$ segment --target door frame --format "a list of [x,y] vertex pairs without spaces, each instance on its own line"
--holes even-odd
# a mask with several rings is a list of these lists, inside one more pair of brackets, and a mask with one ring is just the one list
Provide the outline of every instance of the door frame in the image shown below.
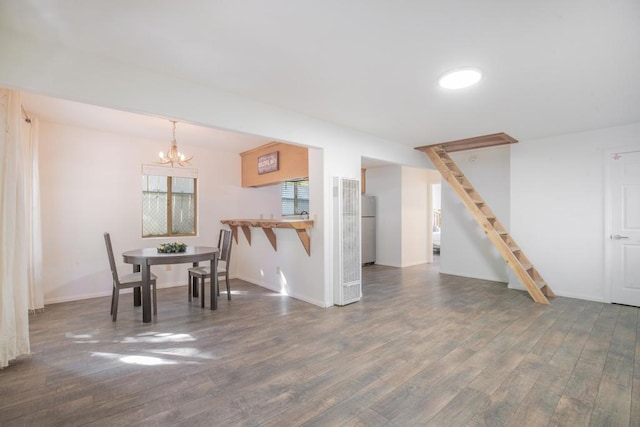
[[611,163],[609,160],[616,154],[620,154],[632,152],[640,152],[640,146],[627,146],[614,149],[608,149],[604,151],[603,161],[604,163],[604,233],[603,237],[605,241],[604,248],[604,284],[605,282],[604,296],[605,302],[612,303],[612,258],[613,254],[612,245],[612,241],[610,237],[613,233],[613,214],[612,209],[611,178]]

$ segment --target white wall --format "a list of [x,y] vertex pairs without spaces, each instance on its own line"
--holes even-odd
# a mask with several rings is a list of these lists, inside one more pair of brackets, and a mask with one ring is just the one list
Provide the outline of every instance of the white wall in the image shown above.
[[428,218],[427,225],[427,234],[428,238],[427,243],[427,262],[432,263],[434,260],[433,245],[433,233],[434,219],[433,212],[437,210],[441,210],[441,202],[442,198],[441,191],[443,179],[439,171],[431,169],[427,169],[427,183],[428,189],[427,200],[428,204],[427,213]]
[[[42,171],[44,262],[45,302],[50,303],[109,295],[110,277],[104,255],[103,232],[110,231],[120,268],[126,271],[132,268],[121,263],[119,255],[124,250],[154,245],[168,239],[142,239],[140,229],[140,178],[141,164],[155,162],[155,153],[167,147],[168,141],[147,141],[116,134],[46,122],[42,122],[41,131]],[[325,282],[332,284],[332,277],[325,275],[327,246],[325,235],[325,166],[323,150],[311,148],[309,152],[310,176],[310,213],[316,224],[308,231],[311,239],[311,256],[307,255],[295,230],[276,229],[278,251],[274,251],[261,229],[252,229],[252,246],[248,244],[242,232],[233,250],[231,275],[320,306],[333,305],[333,293],[326,290]],[[188,244],[211,244],[215,242],[222,218],[280,217],[280,185],[257,188],[240,188],[240,156],[236,153],[218,152],[202,146],[191,146],[181,140],[181,150],[194,155],[193,166],[199,170],[199,236],[180,238]],[[154,267],[161,287],[185,284],[187,266],[173,266],[170,272],[161,267]],[[74,246],[62,254],[58,242],[74,241]],[[357,161],[359,171],[359,156],[350,156]]]
[[[640,147],[640,123],[624,126],[534,140],[521,141],[510,146],[456,153],[452,156],[482,195],[557,295],[597,301],[611,302],[606,266],[606,249],[609,244],[605,212],[605,157],[609,151],[619,148]],[[447,184],[443,183],[443,212],[441,272],[451,274],[509,282],[509,287],[522,289],[521,285],[508,269]],[[478,159],[474,164],[467,161],[475,153]]]
[[[263,136],[323,149],[322,177],[323,181],[322,207],[324,222],[320,237],[314,233],[312,239],[312,255],[316,240],[322,239],[323,263],[324,302],[332,301],[333,241],[331,178],[335,176],[359,177],[361,156],[416,167],[424,167],[429,164],[424,154],[398,144],[295,113],[246,99],[212,88],[177,79],[157,72],[130,66],[99,57],[5,34],[0,30],[0,85],[128,111],[141,112]],[[463,169],[504,224],[511,221],[513,235],[557,293],[591,299],[608,299],[608,289],[604,286],[603,179],[603,153],[608,147],[639,145],[640,124],[532,141],[523,141],[512,146],[512,169],[499,168],[505,163],[482,151],[477,165],[464,164]],[[455,206],[456,201],[447,196],[447,185],[443,183],[443,219],[441,268],[443,272],[497,280],[507,280],[504,266],[472,230],[467,235],[454,227],[469,227],[469,219],[454,213],[467,211]],[[62,295],[62,288],[95,283],[95,269],[86,269],[87,258],[103,259],[104,255],[96,245],[91,254],[72,249],[64,264],[51,265],[52,277],[58,281],[49,292],[50,300]],[[99,157],[117,158],[116,168],[130,160],[121,160],[120,149],[131,150],[131,145],[122,143],[118,150],[101,147],[95,153],[87,152],[78,140],[67,143],[86,155],[75,158],[73,154],[60,165],[62,170],[69,164]],[[103,222],[82,225],[83,233],[100,233],[112,222],[91,205],[104,206],[97,196],[91,196],[77,209]],[[76,238],[80,233],[55,232],[46,236],[61,241]],[[252,200],[269,199],[269,189],[255,189]],[[67,228],[71,223],[65,213],[54,209],[55,217]],[[112,173],[107,170],[104,174],[119,182],[126,181],[127,173]],[[139,152],[131,161],[138,165],[150,158]],[[49,175],[56,182],[71,185],[71,179]],[[122,240],[115,246],[122,245],[141,246],[138,241]],[[205,148],[185,147],[195,154],[204,156]],[[152,149],[153,153],[167,148],[166,141]],[[79,166],[86,173],[95,172],[93,168]],[[136,227],[126,225],[122,232],[128,232]],[[85,292],[90,294],[96,290],[89,285]],[[122,215],[122,221],[130,221],[129,216]],[[469,151],[459,155],[468,158]],[[509,209],[509,193],[513,199]],[[510,175],[512,188],[507,187]]]
[[435,180],[432,184],[432,204],[433,204],[432,208],[433,210],[437,210],[441,209],[441,197],[442,199],[441,192],[442,186],[441,181],[443,180],[439,180],[436,184]]
[[[172,239],[142,239],[141,234],[141,164],[154,162],[156,153],[166,147],[168,141],[146,141],[115,134],[51,123],[42,120],[40,127],[40,140],[43,253],[43,282],[45,286],[45,303],[65,301],[111,294],[111,280],[102,232],[110,232],[118,264],[123,272],[130,271],[132,267],[122,263],[120,253],[126,250],[155,245]],[[182,144],[181,148],[194,156],[193,165],[199,170],[198,193],[199,236],[180,238],[188,244],[215,245],[221,224],[218,220],[237,214],[239,202],[248,198],[248,192],[239,186],[240,160],[236,153],[216,152],[203,147]],[[186,284],[186,266],[173,266],[171,272],[162,267],[154,267],[152,271],[159,276],[159,287]],[[249,199],[267,201],[265,192],[257,192]]]
[[511,147],[511,233],[556,294],[584,299],[610,302],[610,297],[605,268],[605,249],[609,242],[606,232],[605,215],[604,160],[608,150],[626,147],[640,147],[640,123],[631,125],[542,139],[523,141]]
[[426,263],[432,255],[431,234],[429,230],[430,218],[430,210],[428,170],[408,167],[401,167],[402,182],[401,191],[402,202],[400,207],[401,213],[402,258],[400,266],[405,267]]
[[140,68],[87,53],[41,43],[6,33],[0,31],[0,86],[43,94],[127,111],[157,115],[208,126],[272,138],[277,140],[333,150],[324,157],[330,159],[325,166],[333,175],[360,177],[360,156],[418,167],[426,166],[428,162],[423,154],[407,146],[328,122],[238,96],[213,87],[205,86],[147,69]]
[[400,267],[405,267],[424,263],[432,261],[432,249],[430,228],[431,220],[430,215],[431,205],[429,193],[429,185],[432,179],[438,180],[437,173],[431,170],[395,165],[367,168],[367,194],[376,196],[377,200],[376,225],[376,264]]
[[[487,238],[481,228],[456,195],[448,183],[442,182],[442,222],[440,268],[442,273],[506,282],[509,280],[506,264]],[[509,230],[510,218],[510,146],[501,146],[453,153],[449,154],[496,215],[505,228]]]
[[[250,282],[299,299],[324,307],[333,305],[332,294],[326,296],[324,284],[324,258],[325,254],[323,237],[326,219],[323,213],[323,204],[324,182],[322,174],[323,152],[318,149],[309,149],[310,219],[314,219],[314,227],[307,230],[311,241],[311,255],[308,256],[294,229],[274,229],[277,240],[277,251],[274,251],[264,232],[258,228],[252,228],[252,242],[250,247],[243,233],[239,231],[239,242],[237,249],[238,277]],[[280,216],[280,184],[261,188],[270,194],[270,198],[278,202],[273,208],[277,214],[276,218]],[[249,213],[247,218],[259,218],[258,213]],[[258,205],[253,205],[253,209],[263,209]],[[268,211],[264,217],[269,218]]]
[[[141,238],[141,164],[154,162],[156,153],[167,146],[167,141],[147,141],[116,134],[52,123],[42,121],[40,127],[40,137],[43,250],[43,282],[45,286],[45,303],[50,303],[111,295],[111,280],[102,233],[106,231],[111,233],[117,263],[121,272],[130,271],[132,267],[123,263],[120,254],[125,250],[153,246],[176,238]],[[321,272],[323,263],[322,216],[318,214],[315,227],[311,230],[312,257],[308,257],[294,230],[276,230],[279,251],[274,251],[261,229],[252,229],[253,245],[249,247],[242,233],[232,251],[231,276],[238,277],[319,305],[325,305],[323,276]],[[244,188],[240,186],[240,156],[236,153],[216,151],[200,146],[191,146],[181,141],[180,148],[193,156],[193,167],[198,169],[198,236],[179,238],[189,245],[216,245],[221,219],[244,217],[251,218],[280,212],[280,187]],[[313,185],[310,196],[312,208],[322,211],[322,159],[322,151],[317,149],[310,152]],[[188,265],[174,265],[169,272],[164,265],[151,268],[159,277],[159,287],[185,285]],[[280,289],[281,278],[274,273],[278,266],[289,283]]]
[[402,262],[402,230],[401,226],[402,214],[401,210],[402,198],[402,173],[401,168],[398,164],[367,169],[367,194],[376,196],[376,264],[399,267]]
[[[267,137],[280,141],[294,143],[323,149],[321,217],[324,221],[320,234],[314,232],[313,241],[322,240],[323,258],[319,260],[323,267],[320,273],[325,304],[333,301],[333,256],[332,177],[337,176],[356,178],[360,176],[361,156],[422,168],[429,162],[423,154],[409,147],[337,125],[231,94],[218,89],[164,75],[160,71],[140,68],[90,54],[23,38],[0,30],[0,86],[43,94],[118,109],[172,118],[193,123]],[[154,151],[166,149],[164,145]]]

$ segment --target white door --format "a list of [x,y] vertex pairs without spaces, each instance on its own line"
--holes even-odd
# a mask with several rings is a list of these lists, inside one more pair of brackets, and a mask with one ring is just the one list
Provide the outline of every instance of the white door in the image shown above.
[[640,306],[640,151],[613,153],[609,159],[609,188],[611,204],[611,233],[609,237],[611,245],[611,292],[612,302],[636,306]]

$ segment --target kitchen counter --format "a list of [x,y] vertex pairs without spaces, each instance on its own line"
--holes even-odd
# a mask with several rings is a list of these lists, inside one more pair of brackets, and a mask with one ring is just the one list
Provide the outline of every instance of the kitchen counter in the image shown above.
[[313,228],[314,220],[302,219],[282,220],[271,219],[267,220],[263,219],[229,219],[227,220],[221,220],[221,223],[228,225],[231,229],[237,244],[238,242],[238,228],[241,228],[250,246],[251,244],[251,227],[262,229],[273,247],[277,252],[277,242],[274,228],[294,229],[296,232],[308,255],[310,255],[310,238],[307,232],[307,228]]

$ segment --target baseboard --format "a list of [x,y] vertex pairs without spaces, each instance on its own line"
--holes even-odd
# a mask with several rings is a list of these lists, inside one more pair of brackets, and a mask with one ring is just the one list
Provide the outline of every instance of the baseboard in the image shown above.
[[[94,298],[105,297],[111,296],[111,288],[105,291],[80,295],[45,299],[44,305],[82,300]],[[314,305],[325,309],[334,305],[302,295],[295,293],[288,294],[288,296]],[[274,288],[265,282],[260,282],[248,277],[235,275],[230,277],[230,280],[235,279],[240,279],[252,284],[265,288],[277,293],[281,293],[279,289]],[[169,288],[187,285],[183,282],[175,282],[173,283],[164,283],[158,284],[158,289]],[[121,289],[121,295],[124,294],[131,293],[133,289]]]
[[[109,297],[113,294],[110,288],[108,290],[99,292],[70,296],[61,297],[53,298],[45,298],[44,302],[45,306],[51,304],[75,301],[104,297]],[[186,286],[186,283],[182,282],[176,282],[172,283],[166,283],[158,284],[157,287],[159,289],[176,287],[181,286]],[[130,289],[122,289],[119,294],[127,294],[133,292],[133,290],[129,288]]]
[[[288,293],[286,295],[299,300],[318,306],[324,308],[328,308],[334,304],[327,304],[323,301],[318,300],[294,293]],[[244,276],[238,276],[237,278],[247,282],[264,288],[272,291],[276,293],[281,294],[280,290],[272,286],[265,282],[257,281],[251,278]]]
[[[594,297],[594,296],[568,292],[558,291],[552,288],[552,290],[556,296],[590,301],[597,302],[606,303],[610,303],[610,302],[601,297]],[[522,286],[520,282],[510,282],[507,288],[517,290],[526,291],[526,289]]]

